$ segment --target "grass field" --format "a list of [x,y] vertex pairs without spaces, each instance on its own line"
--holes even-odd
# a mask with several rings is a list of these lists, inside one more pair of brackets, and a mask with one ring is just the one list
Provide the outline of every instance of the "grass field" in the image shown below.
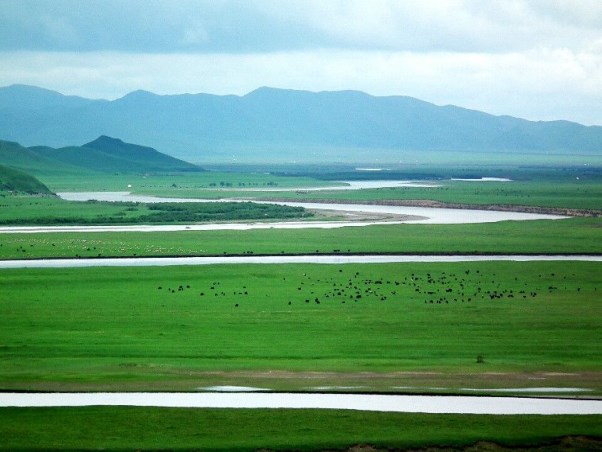
[[210,171],[212,172],[160,174],[109,174],[98,177],[91,177],[87,175],[63,174],[57,175],[51,174],[39,176],[41,180],[48,184],[49,188],[55,192],[70,191],[130,191],[136,193],[155,194],[159,193],[176,195],[189,190],[225,190],[234,188],[238,190],[249,189],[271,189],[297,187],[332,186],[338,184],[330,181],[324,181],[309,177],[273,175],[268,172],[247,172],[243,173]]
[[260,204],[247,202],[199,203],[169,203],[145,204],[129,202],[72,202],[49,196],[10,195],[0,193],[0,225],[84,225],[107,224],[166,224],[231,221],[266,220],[286,220],[312,217],[313,214],[301,208],[277,205]]
[[[0,390],[83,391],[113,390],[190,391],[213,385],[254,386],[276,390],[415,393],[468,394],[487,394],[491,389],[549,387],[590,389],[570,396],[602,397],[602,265],[596,262],[489,262],[446,264],[298,265],[221,265],[194,267],[0,270]],[[360,443],[389,448],[415,448],[431,446],[465,447],[486,440],[508,447],[527,446],[589,450],[601,447],[601,416],[495,416],[396,414],[322,410],[219,410],[94,407],[86,408],[0,408],[0,450],[167,450],[344,449]],[[257,254],[376,253],[602,253],[602,230],[599,218],[576,218],[568,220],[459,225],[406,225],[324,230],[276,230],[139,233],[1,234],[0,259],[78,257]],[[486,183],[439,181],[441,187],[313,192],[302,188],[333,183],[308,177],[285,178],[263,173],[205,173],[175,176],[110,175],[101,179],[73,175],[41,174],[40,179],[55,191],[125,191],[175,197],[222,197],[235,196],[349,200],[355,202],[430,200],[460,204],[495,204],[601,210],[602,189],[598,179],[555,170],[533,178],[533,171],[518,171],[516,182]],[[146,206],[99,203],[68,203],[51,197],[0,197],[0,220],[52,224],[59,217],[84,218],[83,223],[135,222],[150,211]],[[253,190],[298,187],[299,191],[261,192]]]
[[412,253],[444,254],[457,253],[561,254],[602,253],[602,221],[598,218],[576,218],[564,220],[550,220],[459,225],[429,225],[413,224],[363,227],[357,228],[288,230],[278,229],[235,231],[188,231],[165,233],[152,232],[88,233],[72,233],[2,234],[0,244],[0,259],[26,259],[52,257],[78,257],[188,256],[259,254],[321,254],[344,253]]
[[440,186],[424,188],[411,187],[364,190],[303,192],[280,192],[276,194],[261,194],[262,197],[294,198],[312,200],[323,199],[358,202],[387,201],[433,200],[444,203],[473,205],[477,206],[490,205],[531,206],[593,210],[600,211],[602,207],[600,200],[602,196],[602,184],[598,181],[554,180],[544,181],[483,182],[483,183],[459,181],[434,181]]
[[[479,443],[480,449],[495,450],[487,441],[512,448],[547,445],[552,450],[599,450],[601,433],[602,416],[496,416],[399,414],[320,410],[224,410],[91,407],[87,408],[54,408],[0,409],[0,450],[205,450],[343,450],[361,444],[383,448],[464,447]],[[560,439],[569,435],[578,438]]]
[[[528,178],[510,182],[488,182],[480,183],[437,179],[428,181],[439,186],[426,188],[413,187],[340,191],[308,191],[303,189],[310,187],[326,187],[341,184],[335,181],[321,180],[309,177],[290,177],[273,175],[268,173],[217,173],[211,172],[182,175],[117,175],[94,179],[73,176],[47,177],[40,178],[54,191],[130,191],[134,193],[168,197],[199,198],[209,199],[238,197],[259,199],[322,200],[333,200],[357,202],[376,201],[431,200],[446,203],[456,203],[474,205],[506,205],[580,209],[602,211],[602,185],[598,174],[578,179],[572,176],[562,176],[555,172],[545,172],[542,177],[532,178],[531,173],[526,171]],[[295,191],[277,191],[278,188],[299,188]]]
[[[273,378],[271,388],[300,390],[313,385],[288,373],[319,372],[339,374],[388,373],[374,390],[395,391],[394,386],[407,386],[407,381],[388,377],[397,372],[436,372],[453,375],[457,374],[561,372],[575,374],[565,382],[580,387],[580,373],[601,371],[602,313],[600,302],[600,264],[572,262],[492,263],[352,265],[335,266],[305,265],[228,265],[201,267],[53,269],[49,270],[3,270],[0,300],[0,387],[7,389],[112,389],[162,389],[193,390],[198,386],[220,384],[222,371],[228,379],[248,382],[250,372],[258,379],[267,371],[283,372],[283,378]],[[594,394],[602,391],[600,378],[595,382]],[[486,388],[492,381],[472,382]],[[497,384],[513,383],[500,378]]]

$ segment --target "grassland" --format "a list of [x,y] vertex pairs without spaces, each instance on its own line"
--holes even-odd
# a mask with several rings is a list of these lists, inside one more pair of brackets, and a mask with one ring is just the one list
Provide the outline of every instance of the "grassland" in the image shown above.
[[339,185],[334,182],[320,180],[306,176],[281,176],[265,172],[244,173],[222,172],[210,172],[159,174],[104,174],[100,177],[91,178],[76,174],[45,174],[39,177],[55,192],[72,191],[128,191],[140,194],[163,194],[163,196],[186,197],[188,192],[195,190],[219,191],[251,189],[269,189],[326,186]]
[[[514,448],[547,444],[550,451],[563,447],[567,450],[595,450],[601,443],[589,437],[601,436],[602,416],[499,416],[398,414],[319,410],[220,410],[89,407],[85,408],[0,409],[0,450],[130,450],[316,450],[343,450],[361,444],[384,448],[416,448],[432,446],[461,448],[479,443],[480,447],[495,450],[487,441]],[[560,438],[579,435],[579,438],[561,440]]]
[[[435,179],[430,181],[438,187],[413,187],[355,190],[351,191],[337,190],[308,191],[303,188],[316,187],[327,187],[341,184],[335,181],[320,180],[306,176],[285,177],[266,173],[222,173],[207,172],[195,174],[163,175],[111,175],[95,181],[89,181],[77,176],[43,177],[43,181],[55,192],[68,191],[130,191],[134,193],[168,197],[213,199],[234,198],[308,200],[313,201],[326,200],[343,202],[429,201],[480,206],[488,205],[521,206],[592,210],[601,212],[602,185],[597,174],[577,178],[572,175],[561,176],[554,172],[545,172],[541,178],[532,178],[531,173],[526,172],[527,178],[509,182],[493,182],[481,183]],[[292,188],[299,188],[293,191],[277,191]]]
[[283,198],[297,198],[309,200],[324,199],[340,201],[361,202],[412,201],[437,201],[442,203],[481,206],[491,205],[541,207],[590,210],[601,211],[602,185],[597,181],[552,180],[548,181],[524,181],[479,183],[464,181],[443,181],[435,182],[440,186],[424,188],[415,187],[389,188],[369,190],[304,192],[281,192],[276,195]]
[[306,229],[296,230],[274,229],[238,231],[187,231],[166,233],[154,232],[54,233],[25,233],[3,234],[0,244],[0,259],[30,259],[45,258],[163,256],[200,256],[262,254],[356,254],[385,253],[440,254],[602,254],[602,232],[600,218],[576,218],[564,220],[550,221],[546,220],[464,225],[428,225],[412,224],[333,229]]
[[[550,387],[590,389],[589,397],[602,397],[602,344],[601,264],[583,262],[482,263],[438,264],[235,266],[0,270],[0,390],[108,390],[191,391],[214,385],[256,386],[278,390],[310,391],[326,387],[339,391],[465,394],[461,388],[476,388],[475,394],[498,388]],[[385,447],[465,446],[489,440],[509,447],[551,444],[549,448],[600,448],[600,416],[468,416],[370,413],[321,410],[210,410],[92,407],[88,408],[0,408],[0,450],[86,450],[102,448],[127,450],[344,449],[359,443]],[[600,218],[576,218],[558,221],[510,222],[476,225],[407,225],[319,230],[188,231],[179,233],[7,234],[0,236],[0,259],[20,258],[256,254],[376,253],[602,253]],[[40,177],[54,191],[124,191],[174,197],[252,197],[376,202],[437,201],[456,204],[532,206],[600,211],[600,180],[546,174],[541,178],[521,178],[511,183],[483,183],[440,181],[441,187],[313,192],[302,188],[333,183],[308,177],[286,178],[269,174],[205,173],[190,175],[111,175],[98,179],[47,172]],[[105,215],[135,221],[150,212],[146,206],[97,203],[69,203],[51,198],[24,197],[0,211],[0,219],[28,219],[78,215],[93,223]],[[293,188],[298,191],[260,192],[255,189]],[[567,440],[560,445],[559,438],[579,435],[594,437]],[[0,199],[6,206],[17,197]]]
[[[267,372],[318,372],[339,374],[382,373],[385,386],[373,390],[395,391],[394,386],[408,386],[402,377],[395,379],[394,372],[435,372],[457,374],[563,372],[576,376],[564,380],[580,387],[580,372],[601,372],[602,313],[599,301],[600,263],[493,263],[352,265],[336,266],[304,265],[270,265],[144,268],[116,268],[3,270],[0,300],[0,387],[7,389],[74,390],[170,389],[191,390],[199,386],[217,384],[223,377],[248,381],[248,373],[260,376]],[[273,379],[271,388],[300,390],[314,384],[287,377]],[[599,378],[594,390],[602,391]],[[486,378],[479,387],[491,384]]]
[[314,215],[302,208],[277,205],[258,204],[249,202],[232,203],[170,203],[144,204],[129,202],[99,202],[95,201],[79,202],[69,202],[55,197],[15,195],[0,192],[0,225],[81,225],[126,224],[167,224],[228,221],[301,219],[310,217]]

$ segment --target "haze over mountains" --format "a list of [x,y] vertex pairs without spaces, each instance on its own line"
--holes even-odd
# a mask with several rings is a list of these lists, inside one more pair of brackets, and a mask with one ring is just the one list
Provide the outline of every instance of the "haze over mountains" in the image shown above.
[[582,125],[566,121],[536,122],[505,116],[495,116],[454,106],[439,106],[409,97],[399,96],[377,97],[354,91],[314,92],[261,88],[243,96],[221,96],[205,94],[159,95],[144,91],[136,91],[114,101],[84,99],[30,86],[14,85],[0,89],[0,139],[16,141],[26,146],[43,145],[57,147],[87,142],[101,135],[117,136],[128,142],[144,144],[175,157],[192,162],[221,161],[341,161],[401,160],[405,151],[442,151],[512,153],[601,155],[602,151],[602,127]]

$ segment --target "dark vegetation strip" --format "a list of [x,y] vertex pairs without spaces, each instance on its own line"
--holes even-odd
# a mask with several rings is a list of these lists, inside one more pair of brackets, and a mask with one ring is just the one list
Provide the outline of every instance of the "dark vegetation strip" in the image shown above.
[[[61,212],[51,216],[33,216],[25,218],[21,217],[17,209],[11,218],[0,219],[0,224],[5,225],[91,225],[124,224],[155,224],[209,222],[278,219],[296,219],[313,217],[312,213],[300,207],[294,207],[246,202],[218,203],[165,203],[151,204],[142,208],[139,203],[108,203],[91,201],[85,204],[98,205],[98,212],[95,216],[86,217],[80,216],[76,210],[69,212]],[[102,209],[106,206],[123,208],[112,215],[103,214]]]
[[602,445],[602,416],[492,416],[411,414],[324,410],[284,410],[139,408],[135,407],[87,407],[83,408],[0,408],[0,450],[95,450],[102,449],[130,451],[167,450],[346,450],[358,445],[369,445],[377,449],[453,448],[462,450],[470,446],[496,450],[496,445],[509,448],[530,448],[545,447],[547,451],[563,447],[567,450],[599,450]]

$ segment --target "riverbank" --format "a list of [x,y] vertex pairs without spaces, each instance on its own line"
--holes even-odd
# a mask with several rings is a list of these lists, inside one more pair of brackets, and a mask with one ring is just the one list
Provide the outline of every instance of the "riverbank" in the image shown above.
[[[319,203],[332,204],[352,204],[365,205],[388,206],[430,208],[474,210],[525,213],[543,215],[548,215],[572,217],[598,217],[602,215],[602,210],[548,207],[502,204],[475,204],[444,202],[432,200],[363,200],[359,201],[335,199],[321,199]],[[316,199],[308,198],[298,198],[294,202],[305,203],[318,203]],[[290,202],[290,199],[282,198],[271,198],[270,201],[277,202]]]

